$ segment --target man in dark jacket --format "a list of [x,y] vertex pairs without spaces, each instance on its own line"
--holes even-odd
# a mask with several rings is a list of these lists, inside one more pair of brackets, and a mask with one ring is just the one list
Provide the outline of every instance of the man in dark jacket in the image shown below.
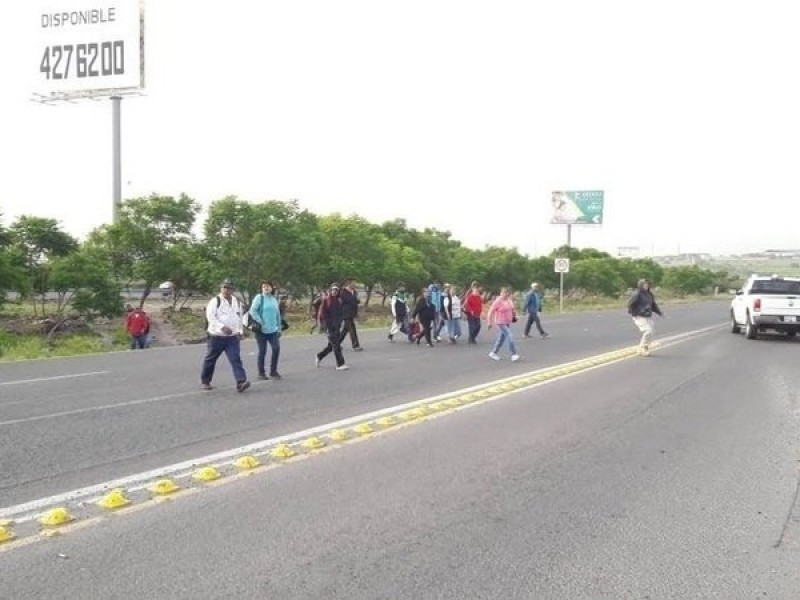
[[357,316],[360,301],[357,290],[355,288],[355,283],[352,279],[348,279],[340,293],[343,312],[343,325],[340,336],[340,343],[343,342],[349,332],[352,347],[354,351],[360,351],[364,349],[360,345],[356,329],[355,320]]
[[332,284],[329,291],[328,297],[323,301],[320,311],[320,323],[326,327],[328,340],[326,347],[321,350],[316,356],[315,364],[318,368],[322,360],[333,351],[336,360],[337,370],[346,370],[350,368],[345,362],[341,347],[341,336],[340,332],[342,327],[344,311],[340,296],[340,289],[338,284]]
[[642,333],[637,353],[641,356],[650,356],[649,348],[654,331],[654,327],[652,317],[653,313],[663,317],[662,313],[656,302],[654,295],[650,289],[650,285],[648,279],[640,279],[637,286],[637,289],[631,297],[628,303],[628,311],[637,327]]
[[417,302],[411,316],[411,320],[418,320],[422,328],[421,332],[417,334],[416,339],[418,345],[422,337],[425,337],[428,347],[432,347],[432,339],[431,335],[433,324],[436,314],[436,310],[431,298],[431,290],[425,287],[422,291],[422,295]]

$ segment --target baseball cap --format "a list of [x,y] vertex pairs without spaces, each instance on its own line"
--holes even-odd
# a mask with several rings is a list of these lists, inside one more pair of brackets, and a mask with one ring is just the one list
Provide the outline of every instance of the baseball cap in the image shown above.
[[233,282],[230,278],[226,278],[221,282],[221,287],[234,288],[235,288],[235,286]]

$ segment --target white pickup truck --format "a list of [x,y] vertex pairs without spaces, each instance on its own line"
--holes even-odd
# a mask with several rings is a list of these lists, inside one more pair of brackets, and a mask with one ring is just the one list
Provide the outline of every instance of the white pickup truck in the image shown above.
[[789,336],[795,336],[800,329],[800,278],[752,275],[745,283],[742,289],[738,290],[731,303],[730,314],[732,333],[738,333],[744,327],[746,339],[755,339],[760,332],[767,330],[782,332]]

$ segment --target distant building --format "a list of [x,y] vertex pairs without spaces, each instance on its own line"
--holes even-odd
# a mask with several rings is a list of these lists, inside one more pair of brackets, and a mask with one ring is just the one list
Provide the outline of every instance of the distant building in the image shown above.
[[617,256],[621,258],[631,258],[635,259],[641,257],[640,246],[621,246],[617,248]]
[[767,249],[762,253],[766,256],[772,258],[791,258],[800,257],[800,249]]

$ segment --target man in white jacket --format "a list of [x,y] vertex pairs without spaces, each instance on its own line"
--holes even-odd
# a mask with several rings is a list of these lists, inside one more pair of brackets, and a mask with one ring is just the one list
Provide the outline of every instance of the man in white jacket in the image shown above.
[[230,279],[226,279],[222,282],[220,294],[211,299],[206,308],[207,332],[208,336],[207,349],[201,372],[201,387],[205,390],[213,389],[211,383],[218,358],[224,352],[231,365],[236,383],[237,392],[243,392],[250,387],[240,356],[240,341],[243,334],[243,310],[237,298],[233,295],[234,285]]

